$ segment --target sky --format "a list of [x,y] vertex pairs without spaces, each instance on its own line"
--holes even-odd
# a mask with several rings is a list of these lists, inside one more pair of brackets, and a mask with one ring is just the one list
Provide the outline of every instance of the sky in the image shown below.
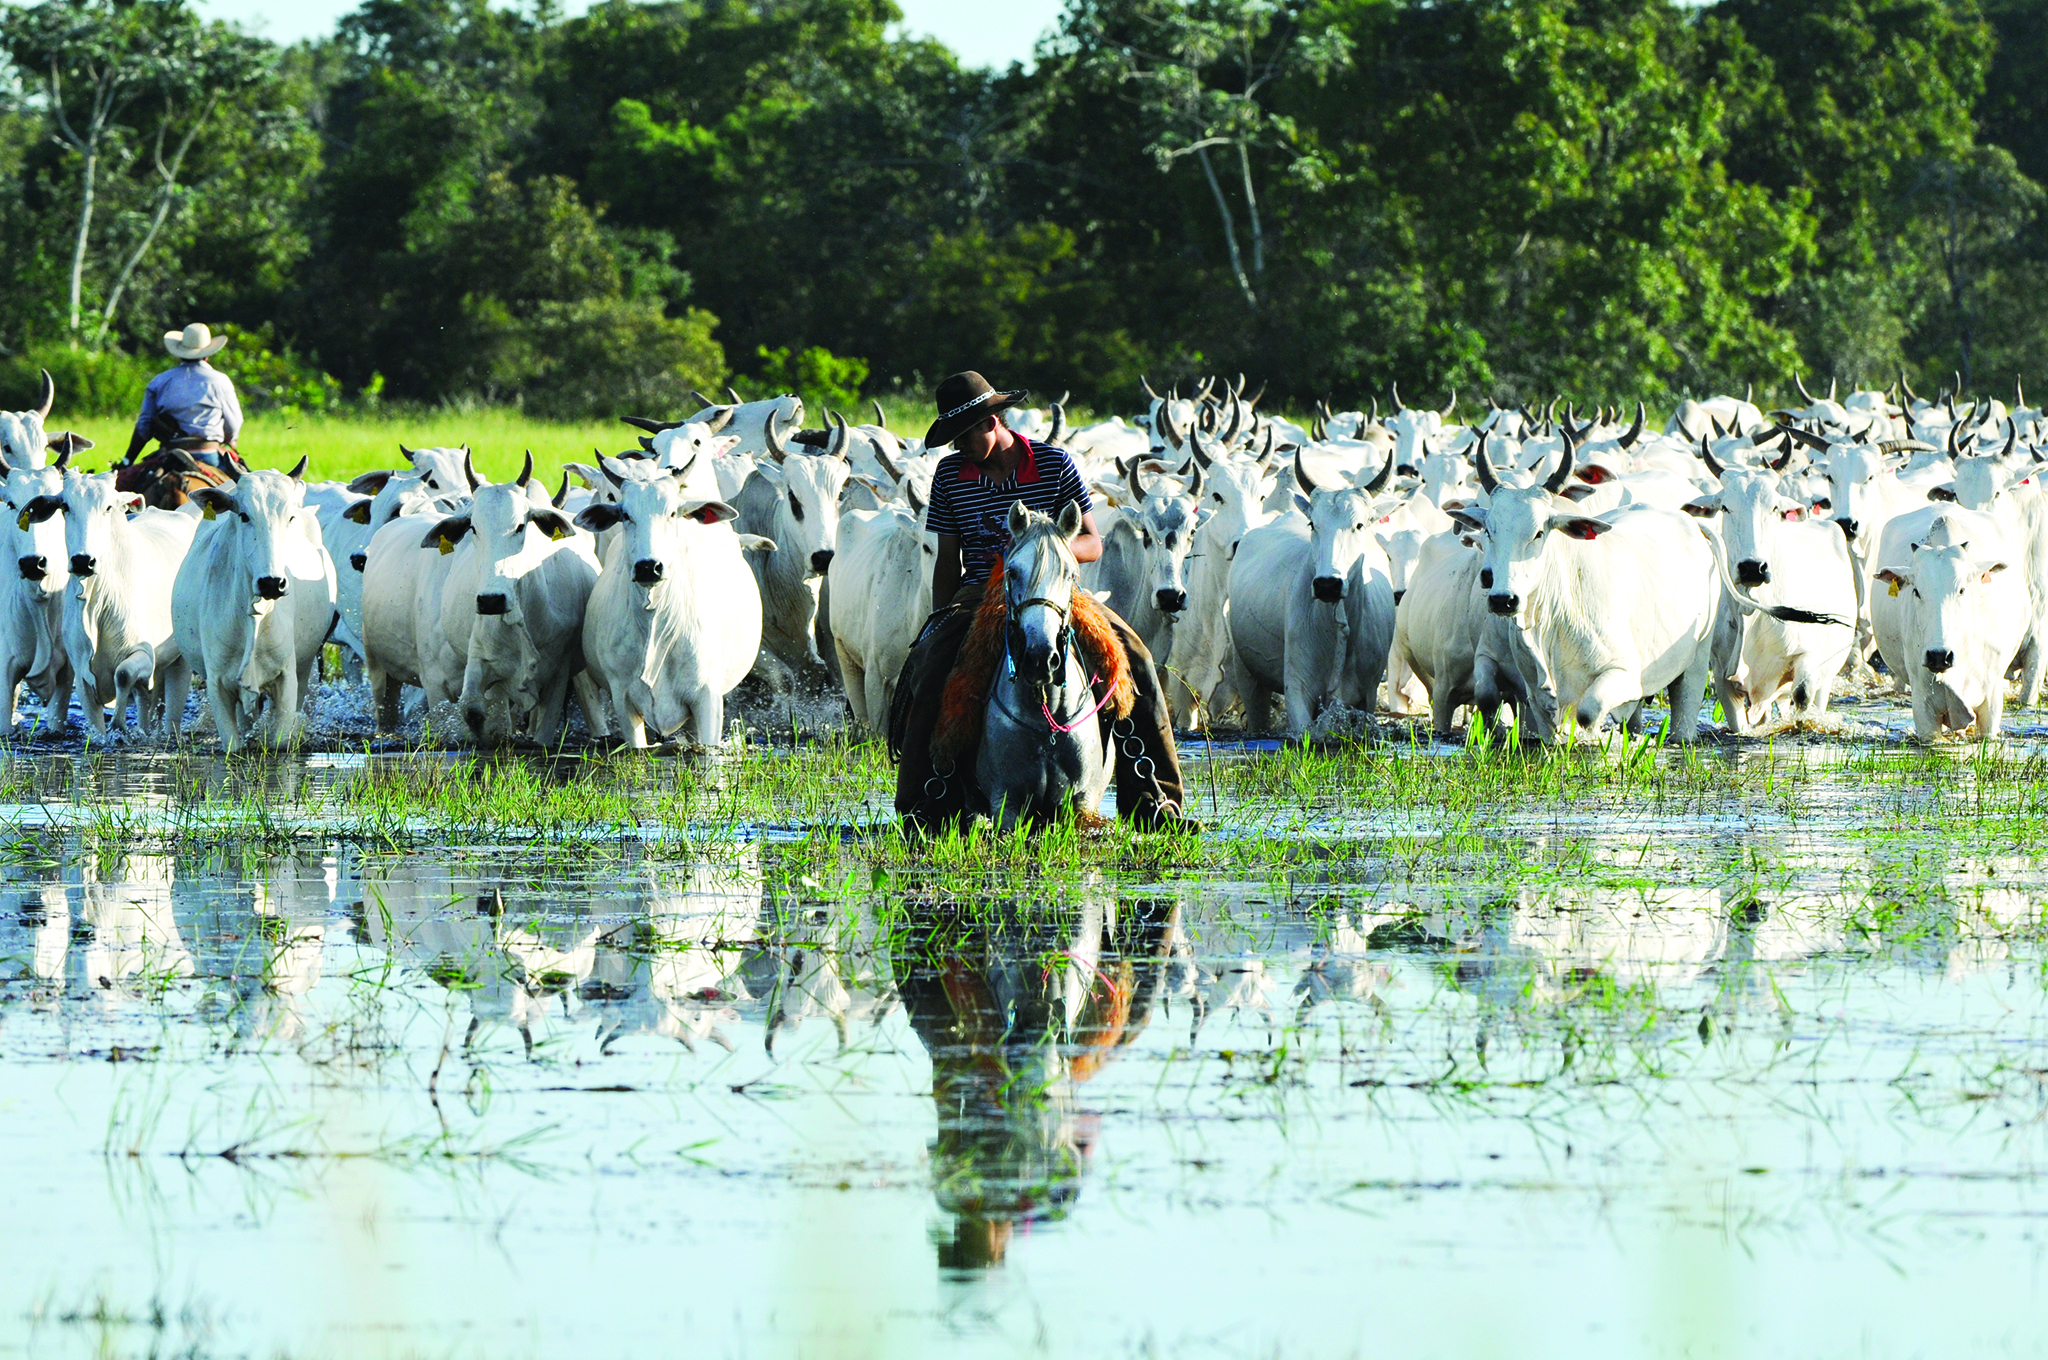
[[[1003,66],[1014,60],[1029,61],[1035,40],[1052,26],[1061,11],[1060,0],[896,0],[906,17],[902,27],[905,32],[935,37],[949,45],[967,64]],[[197,8],[210,16],[235,20],[282,44],[331,32],[338,18],[356,8],[358,0],[198,0]],[[566,7],[572,14],[588,8],[588,0],[568,0]]]

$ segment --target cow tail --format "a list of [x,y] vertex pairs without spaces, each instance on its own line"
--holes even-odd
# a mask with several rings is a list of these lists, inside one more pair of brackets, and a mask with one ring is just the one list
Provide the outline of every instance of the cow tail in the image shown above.
[[1837,626],[1853,626],[1853,621],[1847,621],[1835,616],[1785,605],[1767,605],[1747,593],[1735,582],[1727,564],[1724,547],[1719,538],[1704,525],[1695,524],[1696,528],[1706,540],[1714,559],[1716,568],[1725,588],[1745,613],[1753,611],[1763,613],[1783,622]]

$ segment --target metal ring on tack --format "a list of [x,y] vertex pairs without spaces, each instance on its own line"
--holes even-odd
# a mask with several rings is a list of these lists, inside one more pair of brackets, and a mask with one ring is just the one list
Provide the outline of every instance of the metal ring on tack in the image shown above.
[[936,802],[943,801],[947,788],[946,781],[935,776],[926,780],[922,789],[927,799]]

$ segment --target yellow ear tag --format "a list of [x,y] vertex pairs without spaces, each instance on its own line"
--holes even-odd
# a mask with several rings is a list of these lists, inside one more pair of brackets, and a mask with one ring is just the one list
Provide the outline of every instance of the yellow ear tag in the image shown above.
[[1895,580],[1888,583],[1888,594],[1892,597],[1897,597],[1900,592],[1900,587],[1898,582]]
[[209,502],[203,504],[203,508],[202,513],[205,520],[214,520],[217,516],[217,512],[214,506]]
[[19,514],[18,521],[18,528],[24,531],[28,530],[30,526],[30,511],[24,510]]
[[454,544],[445,534],[437,538],[438,552],[442,555],[450,555],[454,550]]
[[558,524],[551,526],[549,533],[550,538],[557,541],[564,539],[569,536],[568,530]]

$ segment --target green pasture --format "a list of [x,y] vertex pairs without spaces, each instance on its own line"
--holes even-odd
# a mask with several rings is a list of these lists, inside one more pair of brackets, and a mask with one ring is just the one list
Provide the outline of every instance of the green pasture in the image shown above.
[[[538,420],[512,408],[480,406],[467,409],[451,406],[342,414],[265,412],[251,415],[237,444],[250,466],[289,468],[302,456],[309,459],[309,478],[347,480],[365,471],[402,465],[398,447],[469,446],[480,474],[495,481],[517,475],[525,451],[532,450],[537,467],[554,477],[565,461],[590,461],[594,449],[613,454],[636,448],[637,431],[618,420],[564,423]],[[66,416],[60,400],[48,427],[74,430],[95,441],[96,447],[79,461],[87,468],[100,468],[117,461],[126,450],[133,420],[103,416]],[[904,435],[921,435],[936,414],[930,402],[882,399],[891,428]],[[852,421],[872,420],[872,407],[843,413]],[[823,424],[823,413],[806,410],[806,424]],[[685,413],[629,412],[671,418]]]

